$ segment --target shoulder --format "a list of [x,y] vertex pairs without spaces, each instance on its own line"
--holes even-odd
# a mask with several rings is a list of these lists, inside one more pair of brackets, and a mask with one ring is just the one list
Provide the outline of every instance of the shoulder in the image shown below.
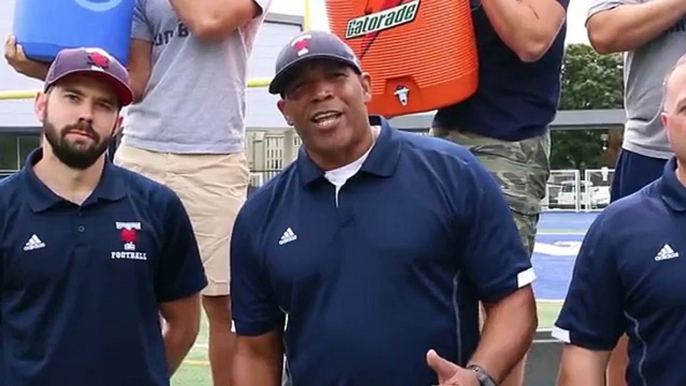
[[637,192],[613,202],[601,211],[595,220],[591,228],[596,233],[611,236],[614,246],[628,245],[638,234],[651,233],[655,228],[655,219],[663,214],[667,210],[659,192],[660,178]]
[[469,167],[475,159],[473,155],[464,147],[449,141],[428,135],[424,135],[406,132],[395,129],[396,133],[396,137],[402,142],[406,155],[413,158],[425,158],[430,162],[441,161],[450,163],[464,167]]
[[464,186],[466,182],[478,181],[485,177],[490,178],[490,174],[475,156],[466,148],[447,140],[425,135],[397,131],[396,135],[403,145],[402,156],[409,164],[418,173],[430,173],[446,181]]
[[[22,191],[27,188],[25,182],[22,171],[18,171],[0,180],[0,208],[8,208],[17,205],[21,200],[23,196]],[[4,214],[7,211],[2,210]]]
[[[22,192],[24,183],[20,172],[16,172],[0,180],[0,212],[5,220],[12,217],[10,209],[17,209],[23,201],[22,200],[23,195]],[[2,226],[2,222],[0,222],[0,226]]]
[[287,207],[288,203],[286,198],[291,195],[293,189],[298,189],[297,174],[297,162],[295,161],[287,166],[263,185],[255,188],[248,199],[241,208],[238,214],[236,222],[242,226],[247,226],[253,228],[259,228],[267,222],[269,216],[282,207]]
[[7,197],[13,192],[20,188],[22,183],[21,179],[22,171],[18,171],[0,180],[0,200],[1,200]]

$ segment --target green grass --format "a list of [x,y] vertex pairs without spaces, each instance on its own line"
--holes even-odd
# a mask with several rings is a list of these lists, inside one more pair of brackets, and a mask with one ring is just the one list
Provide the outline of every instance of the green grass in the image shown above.
[[539,323],[539,330],[546,329],[551,329],[559,313],[560,309],[562,305],[562,302],[550,301],[538,301],[537,304]]
[[[179,369],[172,380],[172,386],[212,386],[209,363],[207,357],[208,328],[206,319],[203,317],[202,327],[195,346],[191,350],[184,363]],[[538,302],[539,329],[551,329],[559,311],[561,306],[561,302],[554,302],[547,301],[543,302]]]
[[203,313],[201,329],[195,345],[190,351],[181,367],[177,371],[172,380],[172,386],[212,386],[210,369],[207,352],[208,334],[208,324],[205,316]]

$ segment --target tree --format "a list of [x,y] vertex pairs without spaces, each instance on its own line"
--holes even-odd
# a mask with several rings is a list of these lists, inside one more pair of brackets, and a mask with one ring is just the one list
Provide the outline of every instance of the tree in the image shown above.
[[[623,63],[621,54],[601,55],[597,54],[592,47],[584,44],[567,45],[562,67],[562,80],[560,110],[597,109],[608,109],[623,108]],[[597,168],[602,167],[603,147],[604,141],[602,136],[607,133],[603,130],[554,130],[552,134],[551,159],[551,168],[556,169],[576,169]]]

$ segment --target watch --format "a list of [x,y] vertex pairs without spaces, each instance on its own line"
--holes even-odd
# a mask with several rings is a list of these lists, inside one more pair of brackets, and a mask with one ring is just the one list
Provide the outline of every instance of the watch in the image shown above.
[[475,372],[478,380],[481,386],[497,386],[496,382],[493,379],[483,368],[477,365],[472,364],[467,366],[467,368]]

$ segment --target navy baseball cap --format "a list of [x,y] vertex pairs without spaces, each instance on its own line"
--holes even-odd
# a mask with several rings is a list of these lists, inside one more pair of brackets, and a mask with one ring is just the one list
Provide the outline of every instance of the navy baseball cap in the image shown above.
[[61,50],[51,64],[45,79],[44,87],[44,91],[46,91],[57,82],[70,75],[83,74],[97,77],[109,83],[113,90],[121,107],[129,105],[134,100],[134,95],[132,90],[129,85],[129,78],[127,69],[115,58],[103,49],[97,48],[85,48],[71,48]]
[[300,64],[313,60],[320,59],[327,59],[339,62],[351,66],[357,73],[362,73],[361,64],[359,60],[351,48],[335,34],[326,31],[310,30],[302,33],[295,37],[290,43],[283,47],[276,60],[275,76],[268,87],[271,94],[281,94],[293,79],[291,75],[294,68]]

